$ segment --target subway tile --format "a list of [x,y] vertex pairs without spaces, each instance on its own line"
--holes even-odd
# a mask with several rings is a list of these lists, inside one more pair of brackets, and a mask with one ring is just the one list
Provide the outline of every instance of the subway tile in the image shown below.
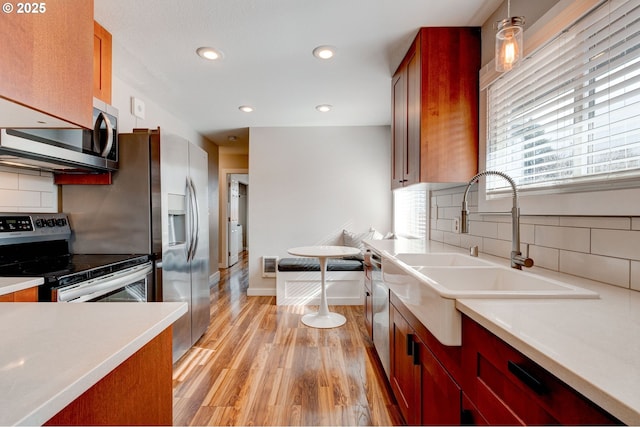
[[452,196],[450,195],[442,195],[436,197],[436,203],[438,207],[448,207],[452,205]]
[[45,209],[56,209],[52,212],[57,212],[57,192],[40,192],[41,200],[40,206]]
[[634,230],[640,230],[640,217],[633,217],[632,220],[632,224],[631,228]]
[[554,271],[558,271],[559,267],[559,250],[557,249],[543,247],[532,245],[531,244],[529,256],[534,260],[534,265],[540,267]]
[[436,230],[432,229],[431,232],[431,240],[439,242],[443,242],[444,240],[444,232],[439,230]]
[[[534,243],[534,233],[535,227],[532,225],[520,224],[520,241],[523,243]],[[512,240],[512,226],[511,221],[507,223],[501,223],[497,224],[498,230],[497,238],[505,240]]]
[[520,220],[521,224],[545,225],[552,226],[556,226],[560,225],[560,221],[559,217],[543,216],[531,216],[521,215]]
[[55,185],[53,182],[53,178],[44,176],[36,176],[30,175],[18,174],[18,187],[20,190],[33,191],[42,191],[49,192],[53,191]]
[[640,291],[640,262],[636,261],[631,261],[631,289],[635,290]]
[[444,208],[442,213],[444,218],[452,219],[456,217],[461,217],[461,210],[460,206],[456,206],[458,207],[452,207]]
[[459,246],[461,245],[461,241],[460,234],[455,233],[451,232],[444,232],[444,243],[455,246]]
[[14,173],[0,172],[0,189],[18,190],[18,175]]
[[561,227],[562,226],[591,228],[610,229],[615,229],[626,230],[630,229],[630,218],[626,217],[559,217]]
[[591,232],[591,253],[596,254],[628,259],[640,260],[640,231],[605,230],[599,229],[593,229]]
[[535,244],[541,246],[588,253],[590,249],[590,230],[585,228],[559,227],[535,225]]
[[560,251],[560,266],[559,271],[581,277],[603,282],[625,288],[630,288],[630,261],[616,258],[569,251]]
[[509,241],[488,238],[484,238],[482,246],[483,252],[492,255],[508,259],[510,259],[511,249],[511,242]]
[[40,192],[25,191],[13,190],[0,190],[0,206],[17,206],[18,208],[31,207],[40,207]]
[[483,252],[483,238],[478,236],[474,236],[469,234],[460,234],[460,247],[467,249],[473,246],[478,246],[480,252]]
[[497,223],[471,220],[469,227],[470,234],[483,237],[493,238],[497,238]]

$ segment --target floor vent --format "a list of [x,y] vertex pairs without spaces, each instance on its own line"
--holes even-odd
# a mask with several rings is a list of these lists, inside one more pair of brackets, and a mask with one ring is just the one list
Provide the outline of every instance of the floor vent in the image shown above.
[[262,277],[276,277],[276,270],[277,266],[278,258],[277,256],[262,256]]

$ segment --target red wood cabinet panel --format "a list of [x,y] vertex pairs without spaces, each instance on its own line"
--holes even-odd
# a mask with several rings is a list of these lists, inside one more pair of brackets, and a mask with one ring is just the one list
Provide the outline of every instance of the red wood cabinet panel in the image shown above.
[[392,83],[392,189],[420,182],[465,182],[478,172],[478,106],[479,98],[478,75],[480,67],[480,33],[477,27],[429,27],[421,28],[395,74]]
[[556,424],[573,425],[596,424],[621,424],[618,420],[590,401],[566,384],[468,317],[463,316],[463,347],[462,364],[463,374],[462,385],[465,393],[489,424]]
[[87,128],[92,128],[92,70],[93,34],[93,2],[84,0],[56,0],[38,4],[47,8],[41,13],[13,13],[3,14],[0,20],[0,56],[3,60],[0,66],[0,96],[13,102]]
[[414,339],[415,335],[413,330],[409,324],[391,304],[390,309],[391,341],[390,345],[391,349],[390,380],[391,386],[402,414],[406,422],[411,425],[419,424],[421,419],[420,406],[421,402],[420,389],[420,363],[413,358],[415,343]]

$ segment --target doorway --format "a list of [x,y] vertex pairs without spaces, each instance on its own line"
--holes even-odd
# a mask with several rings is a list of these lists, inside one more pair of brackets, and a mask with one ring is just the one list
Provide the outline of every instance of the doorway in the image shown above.
[[248,190],[249,178],[248,174],[229,173],[227,176],[227,201],[226,236],[227,250],[223,252],[226,256],[226,267],[234,266],[242,257],[241,254],[246,250],[247,246],[249,228],[247,219],[248,199]]

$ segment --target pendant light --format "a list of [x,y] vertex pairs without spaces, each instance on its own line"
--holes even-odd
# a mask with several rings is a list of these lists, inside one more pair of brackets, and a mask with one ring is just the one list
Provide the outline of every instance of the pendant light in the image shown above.
[[522,58],[523,50],[523,35],[524,17],[510,17],[510,0],[507,0],[507,12],[508,18],[497,22],[497,28],[495,50],[495,63],[497,72],[505,72],[510,70],[519,64]]

